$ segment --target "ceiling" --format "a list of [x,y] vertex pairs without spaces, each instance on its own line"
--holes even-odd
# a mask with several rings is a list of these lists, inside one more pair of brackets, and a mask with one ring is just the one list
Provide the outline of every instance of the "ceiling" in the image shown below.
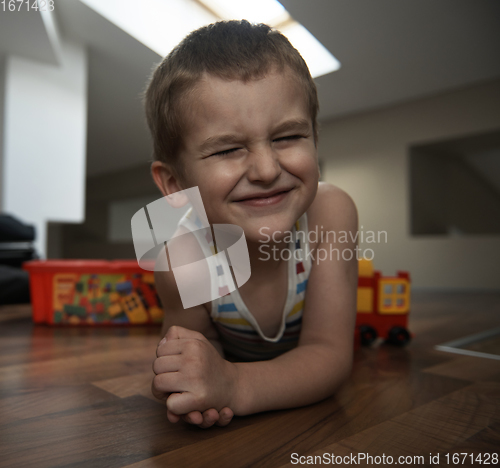
[[[340,70],[316,79],[320,98],[320,121],[376,109],[472,85],[500,77],[500,0],[281,0],[288,11],[325,45],[342,64]],[[140,95],[153,66],[162,58],[78,0],[55,0],[55,11],[62,36],[87,45],[89,56],[88,160],[87,165],[88,175],[100,174],[144,163],[151,157],[151,146],[140,99]],[[6,13],[0,14],[0,52],[32,56],[28,38],[34,37],[32,19],[19,17],[18,26],[4,30]],[[20,33],[26,45],[16,46],[15,39]]]
[[[3,4],[0,11],[0,56],[6,54],[17,55],[28,59],[35,60],[54,65],[58,63],[57,55],[53,48],[45,22],[47,16],[22,8],[18,11],[3,11]],[[9,2],[6,3],[8,9]]]
[[317,79],[321,106],[321,118],[326,119],[383,107],[463,87],[500,76],[500,0],[333,0],[282,0],[283,4],[293,16],[307,28],[335,55],[342,65],[338,71]]

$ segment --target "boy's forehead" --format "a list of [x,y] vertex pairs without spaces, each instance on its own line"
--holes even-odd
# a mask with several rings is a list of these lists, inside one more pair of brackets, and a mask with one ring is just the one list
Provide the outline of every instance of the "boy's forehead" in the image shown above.
[[272,80],[284,86],[301,83],[296,73],[292,71],[289,67],[285,67],[282,69],[278,69],[277,67],[273,67],[254,76],[244,77],[237,74],[224,77],[204,72],[198,80],[194,83],[193,88],[194,92],[198,91],[218,85],[228,83],[238,83],[244,85],[250,85],[256,83]]
[[230,108],[239,110],[241,106],[251,108],[257,98],[265,96],[260,102],[264,104],[261,110],[268,112],[273,110],[272,101],[279,100],[279,104],[284,106],[286,104],[301,107],[308,114],[306,91],[296,75],[289,70],[278,70],[274,69],[263,75],[245,80],[237,77],[230,79],[223,78],[206,73],[195,83],[185,97],[183,107],[186,118],[185,125],[193,122],[200,113],[206,114],[211,122],[215,116],[214,112],[222,109],[227,112]]

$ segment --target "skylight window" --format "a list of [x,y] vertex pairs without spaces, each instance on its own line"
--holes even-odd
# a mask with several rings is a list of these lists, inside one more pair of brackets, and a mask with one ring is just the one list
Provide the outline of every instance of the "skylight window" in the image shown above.
[[167,55],[189,32],[217,20],[214,15],[195,0],[143,0],[139,2],[135,0],[80,0],[84,3],[145,45],[163,57]]
[[281,4],[276,0],[144,0],[138,2],[129,0],[80,0],[160,55],[164,56],[191,31],[219,20],[244,19],[254,23],[265,23],[283,33],[301,54],[306,62],[314,78],[334,71],[340,68],[340,63],[307,29],[293,19]]
[[264,23],[273,26],[290,18],[288,13],[278,0],[254,0],[250,1],[246,0],[199,0],[213,11],[221,18],[226,19],[244,19],[254,23]]
[[340,68],[340,62],[300,23],[294,21],[282,28],[277,28],[287,37],[290,42],[300,53],[307,64],[310,72],[313,78],[327,74]]

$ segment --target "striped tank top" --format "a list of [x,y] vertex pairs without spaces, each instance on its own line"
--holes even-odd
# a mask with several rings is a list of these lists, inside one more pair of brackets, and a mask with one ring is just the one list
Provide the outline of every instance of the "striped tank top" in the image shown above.
[[[264,335],[256,320],[245,304],[237,288],[230,293],[224,283],[224,276],[220,274],[224,266],[213,261],[214,257],[208,262],[211,269],[211,278],[217,278],[219,282],[217,286],[221,296],[211,302],[211,318],[218,332],[224,351],[228,356],[238,360],[251,361],[272,359],[297,346],[300,334],[305,295],[308,280],[312,265],[310,256],[306,257],[305,252],[309,251],[308,238],[307,216],[305,212],[296,222],[293,227],[287,253],[282,258],[288,259],[288,293],[282,314],[281,325],[275,337],[268,337]],[[191,208],[181,220],[179,224],[194,232],[202,226],[194,212]],[[216,253],[213,243],[209,243],[211,252],[207,252],[207,256]],[[202,249],[206,251],[206,240],[199,242]]]

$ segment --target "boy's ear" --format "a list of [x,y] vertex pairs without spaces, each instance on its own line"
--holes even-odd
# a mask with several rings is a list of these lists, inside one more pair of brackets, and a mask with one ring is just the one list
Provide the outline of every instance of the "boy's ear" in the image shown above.
[[176,192],[183,190],[180,184],[179,179],[172,168],[168,166],[164,163],[159,161],[154,161],[151,166],[151,173],[154,181],[157,186],[161,192],[164,196],[168,196]]
[[174,170],[164,163],[158,161],[154,161],[151,166],[151,172],[155,183],[171,206],[175,208],[180,208],[186,205],[189,201],[185,193],[178,193],[184,190],[181,186],[179,178]]

